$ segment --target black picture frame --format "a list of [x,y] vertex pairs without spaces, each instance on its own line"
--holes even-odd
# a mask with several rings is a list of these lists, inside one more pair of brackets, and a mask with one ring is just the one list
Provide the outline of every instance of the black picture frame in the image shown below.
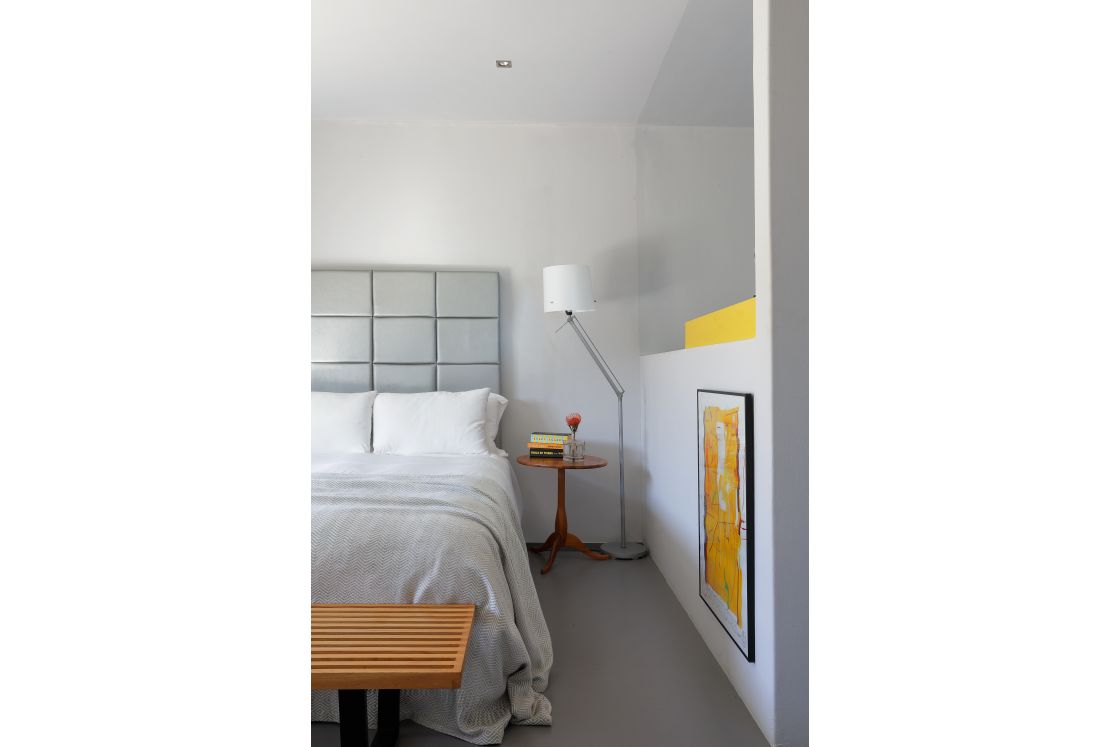
[[[697,448],[698,568],[699,572],[698,585],[699,596],[748,662],[755,662],[755,486],[753,395],[749,393],[707,389],[697,389]],[[739,399],[743,420],[742,459],[745,475],[738,484],[743,496],[742,520],[744,524],[745,558],[745,589],[743,602],[746,608],[745,616],[746,628],[740,637],[728,627],[728,622],[714,607],[705,593],[707,586],[705,579],[705,546],[706,540],[705,519],[706,505],[704,481],[705,476],[704,453],[703,398],[705,394]]]

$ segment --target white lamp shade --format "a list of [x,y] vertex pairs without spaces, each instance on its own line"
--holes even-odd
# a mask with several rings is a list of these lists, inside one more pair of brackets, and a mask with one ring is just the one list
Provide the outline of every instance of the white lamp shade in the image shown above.
[[584,312],[593,311],[595,302],[592,292],[590,269],[588,265],[570,264],[549,266],[543,269],[543,307],[545,312],[562,311]]

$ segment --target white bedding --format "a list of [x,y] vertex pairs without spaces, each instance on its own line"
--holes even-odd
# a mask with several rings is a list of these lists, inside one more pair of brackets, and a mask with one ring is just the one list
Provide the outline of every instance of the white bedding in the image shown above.
[[464,475],[488,478],[502,486],[511,502],[519,527],[521,519],[521,498],[516,478],[508,458],[497,455],[414,455],[408,456],[364,454],[311,455],[311,472],[359,475],[428,475],[433,476]]
[[[396,456],[369,454],[347,454],[312,458],[312,603],[474,603],[476,613],[460,690],[407,690],[402,693],[401,716],[476,744],[500,743],[507,723],[551,724],[551,706],[544,694],[552,661],[551,643],[533,583],[520,526],[517,481],[506,458],[495,456]],[[314,691],[311,716],[316,720],[337,720],[335,693]],[[369,698],[370,725],[375,724],[376,698]]]

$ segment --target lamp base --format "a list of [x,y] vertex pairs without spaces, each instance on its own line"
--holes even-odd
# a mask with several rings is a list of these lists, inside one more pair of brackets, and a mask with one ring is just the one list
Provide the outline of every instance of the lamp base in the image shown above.
[[618,542],[610,542],[601,544],[601,551],[609,554],[615,559],[619,559],[630,560],[645,557],[649,553],[644,543],[634,542],[629,542],[624,545]]

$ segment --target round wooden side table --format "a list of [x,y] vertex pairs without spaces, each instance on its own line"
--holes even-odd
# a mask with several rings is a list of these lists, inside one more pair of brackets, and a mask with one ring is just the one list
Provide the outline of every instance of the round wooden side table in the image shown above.
[[581,461],[570,461],[554,458],[537,458],[524,455],[517,457],[518,464],[531,467],[554,469],[557,473],[557,508],[555,522],[555,530],[544,543],[530,549],[537,554],[551,548],[549,559],[541,570],[541,574],[547,574],[551,569],[561,547],[573,548],[596,560],[610,560],[610,555],[593,551],[584,544],[575,534],[569,533],[565,505],[565,474],[567,470],[594,469],[607,466],[608,462],[600,457],[588,455]]

